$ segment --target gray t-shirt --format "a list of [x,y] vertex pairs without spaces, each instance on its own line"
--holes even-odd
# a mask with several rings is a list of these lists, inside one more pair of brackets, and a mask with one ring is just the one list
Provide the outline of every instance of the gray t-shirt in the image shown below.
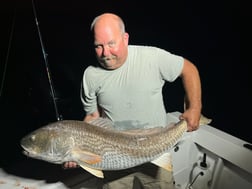
[[89,66],[84,72],[83,78],[81,98],[86,113],[89,114],[95,112],[98,104],[103,109],[104,117],[106,117],[113,121],[115,125],[119,127],[118,129],[145,128],[149,128],[166,125],[166,112],[163,100],[162,89],[165,81],[172,82],[181,74],[184,60],[183,57],[172,54],[162,49],[149,46],[144,46],[128,45],[128,56],[126,62],[120,67],[114,70],[106,70],[100,67]]

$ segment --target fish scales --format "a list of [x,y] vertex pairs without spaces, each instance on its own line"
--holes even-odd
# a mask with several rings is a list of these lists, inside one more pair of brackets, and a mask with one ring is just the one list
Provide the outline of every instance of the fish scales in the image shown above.
[[[94,129],[93,125],[86,125],[84,133],[93,133],[90,138],[86,138],[88,145],[84,147],[92,146],[93,150],[104,158],[103,159],[102,162],[93,166],[97,168],[101,167],[105,170],[106,169],[112,170],[125,168],[134,166],[140,163],[147,162],[152,159],[156,157],[165,150],[172,146],[170,145],[167,137],[172,137],[177,138],[174,132],[165,132],[165,130],[171,130],[167,128],[163,128],[158,132],[153,133],[150,135],[140,135],[142,136],[127,135],[123,133],[117,131],[105,130],[98,127]],[[159,141],[162,139],[166,139],[160,143],[164,146],[160,146]],[[81,121],[81,128],[83,128],[82,123]],[[97,141],[102,141],[100,142],[97,145]],[[176,129],[172,130],[175,131]]]
[[[99,155],[103,157],[101,162],[91,166],[96,168],[100,168],[106,170],[120,169],[137,165],[143,163],[147,162],[155,158],[165,151],[168,150],[181,135],[184,132],[185,128],[179,127],[166,127],[162,128],[158,131],[150,134],[140,135],[131,135],[118,131],[105,129],[101,127],[96,127],[92,125],[85,123],[82,121],[72,121],[65,120],[48,125],[52,131],[56,125],[57,128],[56,131],[58,131],[58,137],[63,141],[67,141],[65,137],[70,138],[75,142],[70,147],[77,145],[82,150],[88,151]],[[72,159],[64,159],[69,161]]]
[[[172,126],[148,129],[142,129],[137,132],[127,131],[119,131],[114,129],[110,129],[102,127],[76,120],[62,120],[47,125],[34,131],[21,139],[21,145],[24,149],[26,155],[35,158],[50,162],[60,164],[69,161],[75,161],[83,167],[87,167],[98,170],[118,170],[133,167],[156,159],[173,147],[187,130],[187,124],[185,120],[180,121]],[[207,120],[202,124],[207,124],[211,121]]]

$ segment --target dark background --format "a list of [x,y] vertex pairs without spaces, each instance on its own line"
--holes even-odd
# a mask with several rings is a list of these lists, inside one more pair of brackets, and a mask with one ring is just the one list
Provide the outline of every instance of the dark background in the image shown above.
[[[79,95],[80,85],[83,72],[88,65],[96,63],[90,39],[89,27],[93,18],[102,12],[113,12],[118,14],[124,19],[127,31],[130,35],[130,44],[138,44],[158,46],[176,54],[184,56],[193,62],[199,69],[202,81],[203,103],[203,115],[213,119],[212,126],[251,143],[251,99],[249,77],[249,68],[250,60],[246,54],[251,47],[246,43],[249,39],[249,28],[251,24],[249,9],[242,1],[237,2],[216,0],[206,1],[183,0],[177,1],[164,1],[158,0],[154,1],[106,0],[94,0],[90,1],[78,0],[67,1],[63,0],[34,0],[42,40],[47,58],[55,92],[55,99],[59,115],[64,119],[82,119],[84,115]],[[0,67],[1,85],[0,108],[1,150],[0,167],[7,167],[23,159],[19,142],[22,137],[29,132],[50,122],[56,121],[58,117],[56,114],[41,45],[33,11],[32,0],[1,0],[0,5],[1,30],[0,35]],[[167,111],[183,111],[183,90],[180,79],[173,83],[166,85],[164,89],[165,102],[167,107]]]

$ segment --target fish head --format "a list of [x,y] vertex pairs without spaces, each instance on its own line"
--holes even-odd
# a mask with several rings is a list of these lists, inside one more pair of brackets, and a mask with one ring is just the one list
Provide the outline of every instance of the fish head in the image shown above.
[[73,147],[73,142],[70,137],[66,137],[65,138],[66,134],[62,133],[60,129],[56,127],[52,127],[46,126],[48,127],[43,127],[36,130],[28,134],[21,139],[20,144],[23,149],[24,149],[23,153],[27,156],[33,158],[43,160],[52,163],[58,164],[62,163],[66,161],[65,159],[71,148],[72,145]]

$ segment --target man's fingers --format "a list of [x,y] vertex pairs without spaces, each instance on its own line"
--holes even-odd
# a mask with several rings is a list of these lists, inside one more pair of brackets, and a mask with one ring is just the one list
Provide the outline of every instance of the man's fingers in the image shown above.
[[62,167],[64,168],[62,169],[65,169],[76,168],[80,166],[75,162],[68,161],[70,162],[65,162]]

